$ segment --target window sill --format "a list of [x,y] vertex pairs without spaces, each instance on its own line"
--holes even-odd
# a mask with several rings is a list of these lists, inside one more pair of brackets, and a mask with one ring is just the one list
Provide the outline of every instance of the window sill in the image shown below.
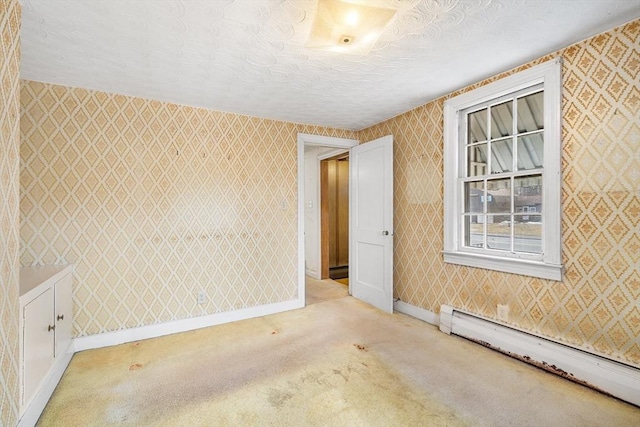
[[444,262],[497,271],[558,281],[562,281],[562,265],[546,264],[542,262],[509,258],[497,257],[459,252],[444,252]]

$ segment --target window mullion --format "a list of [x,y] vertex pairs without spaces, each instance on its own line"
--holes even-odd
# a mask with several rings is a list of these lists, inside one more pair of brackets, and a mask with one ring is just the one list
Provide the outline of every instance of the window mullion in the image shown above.
[[482,249],[487,249],[487,179],[483,177],[482,184]]
[[485,171],[485,175],[491,175],[493,169],[492,164],[492,122],[491,117],[492,111],[492,107],[488,105],[487,110],[487,160],[486,158],[487,166]]
[[510,219],[510,240],[511,252],[515,254],[515,180],[513,176],[510,179],[511,196]]
[[513,149],[512,166],[511,172],[517,172],[518,149],[517,145],[518,137],[518,130],[517,125],[518,121],[518,101],[517,103],[518,98],[514,97],[513,103],[513,107],[512,128],[513,129],[512,136],[512,145]]
[[515,210],[516,212],[515,203],[515,182],[514,173],[517,172],[518,146],[517,142],[518,138],[518,130],[517,126],[518,120],[518,98],[514,97],[513,103],[512,128],[512,144],[513,148],[512,169],[512,173],[510,179],[511,196],[510,219],[510,241],[511,253],[515,253]]
[[483,177],[482,184],[482,249],[487,249],[487,179]]
[[483,206],[483,250],[488,250],[488,211],[487,207],[488,201],[488,189],[487,176],[490,176],[492,169],[492,147],[491,143],[492,135],[492,106],[487,106],[487,114],[486,118],[487,122],[487,166],[485,172],[485,177],[483,180],[483,193],[484,197]]

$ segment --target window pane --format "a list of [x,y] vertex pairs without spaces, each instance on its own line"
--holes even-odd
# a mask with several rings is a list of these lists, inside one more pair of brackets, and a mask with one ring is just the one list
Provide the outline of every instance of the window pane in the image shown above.
[[467,177],[480,176],[486,174],[487,159],[487,144],[483,143],[467,147]]
[[514,179],[514,209],[516,213],[527,212],[531,212],[542,213],[542,175],[532,175],[530,176],[518,177]]
[[478,181],[476,182],[470,182],[464,183],[464,190],[465,194],[464,203],[464,213],[483,213],[484,188],[483,181]]
[[511,251],[511,215],[487,215],[487,248],[492,249],[508,251]]
[[517,120],[518,133],[530,132],[532,131],[544,129],[543,116],[543,92],[539,92],[518,99],[517,110],[518,115]]
[[493,174],[513,171],[512,170],[513,155],[512,142],[512,138],[491,142],[491,152],[492,156],[491,167]]
[[513,105],[512,101],[507,101],[507,102],[497,105],[491,108],[491,138],[494,139],[512,135],[513,124],[512,105]]
[[467,116],[468,120],[468,136],[467,143],[474,143],[480,141],[487,141],[487,109],[485,109],[472,113]]
[[484,215],[464,215],[464,237],[465,235],[464,244],[465,246],[470,247],[483,248],[483,223]]
[[539,132],[537,133],[531,134],[524,136],[518,138],[517,146],[518,154],[517,164],[518,170],[526,170],[538,168],[543,168],[544,152],[543,132]]
[[511,180],[508,178],[503,179],[487,180],[487,212],[492,213],[511,213],[511,191],[510,186]]
[[542,253],[542,219],[540,215],[519,215],[515,216],[516,222],[514,228],[514,250],[518,252],[534,253],[538,254]]

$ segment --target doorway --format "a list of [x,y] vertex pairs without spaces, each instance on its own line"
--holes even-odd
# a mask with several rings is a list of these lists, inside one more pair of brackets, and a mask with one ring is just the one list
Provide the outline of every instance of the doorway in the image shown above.
[[300,133],[297,140],[298,152],[298,279],[298,299],[303,306],[306,294],[305,277],[308,276],[318,280],[322,280],[321,265],[321,220],[320,209],[321,205],[320,196],[321,189],[320,180],[320,161],[349,153],[350,149],[358,145],[358,140],[320,136]]
[[[300,307],[305,306],[306,290],[306,273],[320,280],[320,221],[319,208],[320,185],[309,182],[309,176],[317,176],[320,167],[319,156],[312,152],[319,148],[326,149],[323,159],[349,151],[349,248],[348,252],[349,280],[348,293],[387,312],[393,312],[393,136],[389,135],[360,145],[357,140],[344,139],[299,133],[297,139],[298,157],[298,302]],[[312,237],[316,240],[311,245],[308,237]],[[306,190],[315,195],[309,197]],[[307,257],[307,250],[313,255]],[[310,171],[314,166],[317,171]]]

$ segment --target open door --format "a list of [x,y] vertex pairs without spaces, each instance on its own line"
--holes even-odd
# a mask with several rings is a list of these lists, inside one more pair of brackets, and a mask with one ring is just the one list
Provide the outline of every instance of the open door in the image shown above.
[[351,148],[350,162],[350,292],[353,296],[390,313],[393,311],[393,137],[389,135]]

